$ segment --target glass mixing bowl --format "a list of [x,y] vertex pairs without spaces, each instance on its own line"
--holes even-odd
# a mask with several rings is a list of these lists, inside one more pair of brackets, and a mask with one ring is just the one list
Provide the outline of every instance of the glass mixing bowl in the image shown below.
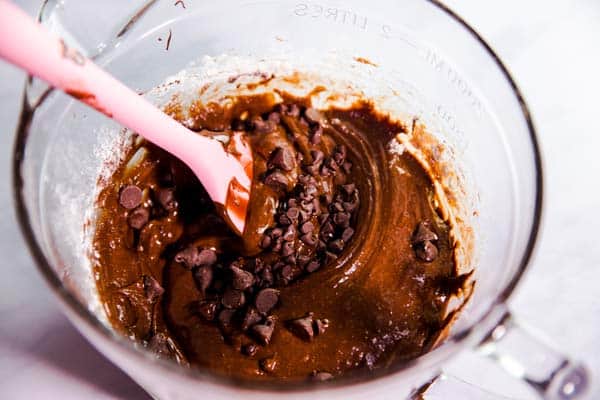
[[501,363],[548,399],[577,398],[588,385],[585,370],[531,337],[515,323],[505,304],[529,262],[540,223],[542,195],[542,173],[538,145],[529,112],[521,94],[503,64],[481,37],[451,10],[434,0],[317,1],[287,0],[155,1],[119,1],[86,2],[49,0],[44,3],[39,20],[130,87],[144,93],[204,55],[234,54],[268,58],[282,52],[300,57],[320,56],[333,50],[368,60],[379,67],[389,86],[407,101],[407,112],[422,119],[455,152],[476,191],[478,252],[475,268],[476,290],[445,343],[410,363],[377,373],[357,381],[342,381],[321,385],[277,385],[229,380],[200,369],[187,369],[156,357],[111,330],[93,292],[93,278],[83,240],[94,201],[100,169],[110,150],[105,146],[121,134],[117,124],[31,77],[26,85],[22,116],[14,154],[15,200],[21,227],[40,270],[60,300],[67,315],[88,340],[157,399],[228,398],[242,395],[249,399],[302,398],[310,391],[313,398],[404,398],[441,373],[444,364],[463,350],[477,347],[492,358],[513,361]]

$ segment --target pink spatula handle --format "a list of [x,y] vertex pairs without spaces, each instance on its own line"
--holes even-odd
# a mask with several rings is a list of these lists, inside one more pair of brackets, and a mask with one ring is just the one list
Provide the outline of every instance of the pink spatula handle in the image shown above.
[[184,161],[199,177],[214,202],[226,204],[231,177],[236,177],[240,185],[249,189],[250,179],[238,160],[224,151],[223,147],[219,142],[195,134],[171,118],[101,69],[74,49],[68,48],[62,40],[53,37],[25,13],[6,0],[0,0],[0,57],[1,57],[102,112]]

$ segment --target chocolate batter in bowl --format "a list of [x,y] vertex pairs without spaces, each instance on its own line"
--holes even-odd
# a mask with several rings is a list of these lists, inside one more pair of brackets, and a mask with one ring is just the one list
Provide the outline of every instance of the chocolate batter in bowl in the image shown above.
[[[98,288],[110,320],[117,329],[165,357],[170,357],[186,365],[205,367],[224,375],[249,379],[294,380],[323,380],[406,362],[428,351],[442,336],[456,314],[447,308],[452,297],[461,306],[472,290],[471,273],[460,274],[454,249],[461,248],[447,212],[436,211],[442,203],[426,160],[422,163],[401,144],[425,129],[417,120],[396,123],[348,82],[345,91],[329,91],[327,84],[341,86],[342,82],[305,72],[253,71],[252,59],[239,60],[251,71],[239,72],[224,80],[200,81],[182,76],[166,90],[173,93],[166,108],[176,118],[202,134],[226,140],[235,133],[244,132],[254,153],[254,180],[246,230],[240,239],[227,228],[194,175],[173,157],[137,139],[100,193],[93,247]],[[338,106],[318,109],[313,106],[331,103],[333,98]],[[432,143],[427,144],[414,152],[424,155]],[[299,97],[297,92],[311,88],[306,97]],[[179,93],[173,86],[188,87]],[[231,63],[226,56],[220,62]]]
[[[230,272],[218,277],[225,285],[221,294],[212,280],[205,297],[194,273],[205,265],[175,261],[176,255],[192,246],[192,253],[217,247],[198,240],[190,225],[165,251],[156,246],[157,261],[147,262],[148,270],[136,271],[113,287],[96,290],[96,281],[104,282],[101,268],[93,269],[103,254],[93,252],[93,237],[111,224],[126,247],[138,243],[149,224],[158,232],[174,203],[160,191],[171,188],[179,210],[186,202],[173,183],[152,173],[143,178],[135,150],[147,146],[145,162],[162,158],[161,153],[123,132],[112,122],[56,92],[43,93],[35,79],[27,88],[15,157],[15,191],[20,222],[41,271],[64,304],[68,315],[91,342],[157,398],[229,398],[240,395],[261,399],[278,397],[283,389],[289,398],[301,398],[307,394],[337,398],[400,398],[428,381],[460,350],[477,345],[506,311],[504,304],[529,260],[538,223],[541,191],[539,159],[533,130],[520,94],[495,56],[463,22],[435,3],[425,0],[371,4],[351,0],[344,5],[280,1],[274,2],[150,2],[148,6],[130,11],[131,4],[70,3],[54,9],[50,0],[41,16],[77,37],[91,56],[101,47],[105,49],[95,60],[188,126],[219,133],[241,128],[252,136],[258,113],[266,123],[271,112],[298,105],[302,119],[310,106],[320,112],[336,145],[345,135],[335,136],[333,119],[353,128],[357,121],[351,110],[376,118],[368,124],[380,132],[391,127],[400,140],[369,140],[375,163],[392,181],[412,176],[416,204],[433,206],[414,209],[406,224],[377,224],[399,228],[401,232],[368,233],[367,217],[396,218],[401,212],[400,192],[382,183],[379,196],[367,201],[362,197],[378,191],[364,188],[363,172],[355,143],[345,143],[351,170],[346,184],[355,184],[360,203],[347,226],[355,231],[346,241],[335,225],[335,240],[342,239],[343,248],[329,261],[321,250],[316,271],[305,267],[286,284],[274,267],[273,285],[244,288],[244,305],[235,309],[237,292],[224,303],[226,285],[234,286],[232,263],[243,257],[240,270],[259,276],[248,268],[257,256],[242,249],[217,253],[215,264]],[[210,98],[229,103],[241,90],[278,95],[259,112],[242,119],[243,107],[211,122],[245,120],[244,125],[213,126],[192,103],[208,105]],[[427,291],[435,285],[462,296],[429,313],[393,315],[390,331],[376,333],[386,325],[373,304],[383,304],[388,312],[415,293],[415,309],[440,296]],[[268,332],[271,316],[275,325],[268,345],[261,344],[261,334],[241,329],[241,318],[264,288],[279,291],[275,307],[260,315],[261,333]],[[201,326],[210,333],[230,362],[210,366],[193,352],[200,341],[180,333],[190,326]],[[328,289],[319,299],[346,292],[352,301],[342,313],[309,297],[310,289]],[[360,264],[333,290],[346,273],[357,248],[372,249],[373,275],[371,282]],[[225,336],[219,319],[204,321],[205,301],[218,301],[214,311],[232,310],[233,331]],[[392,280],[381,266],[394,257],[399,269],[409,256],[416,270],[405,270],[416,281]],[[393,328],[414,321],[409,332],[427,332],[406,342],[414,353],[398,347]],[[476,290],[459,293],[464,281],[429,284],[436,277],[465,277],[473,269]],[[96,203],[101,187],[109,209],[120,211],[113,220],[102,216]],[[190,299],[168,300],[175,283],[189,287]],[[338,339],[348,334],[360,350],[336,356],[331,348],[352,349]],[[113,18],[115,26],[101,25],[80,16],[102,13]],[[415,250],[432,251],[432,244],[439,251],[432,263],[419,259]],[[417,242],[419,223],[428,222],[430,232]],[[122,191],[128,188],[131,210],[119,203]],[[141,312],[143,301],[168,313]],[[184,69],[198,74],[179,74],[152,91],[167,76]],[[470,294],[470,300],[452,324],[452,314]],[[138,189],[148,210],[136,212]],[[280,199],[301,194],[292,188],[276,195]],[[129,301],[136,313],[118,315]],[[186,221],[174,220],[170,229],[186,228]],[[193,68],[188,64],[205,54],[211,55]],[[269,349],[283,349],[292,342],[286,357]],[[102,8],[81,14],[74,7]],[[425,275],[424,289],[417,289],[420,273]],[[335,360],[351,360],[350,365],[339,368]],[[399,156],[399,163],[390,165],[388,155]],[[351,336],[372,327],[366,337]],[[122,162],[131,160],[131,177]],[[208,225],[214,240],[217,223]],[[203,199],[194,181],[189,186]],[[316,124],[308,120],[311,138]],[[100,40],[89,37],[96,28]],[[381,339],[391,331],[393,340]]]

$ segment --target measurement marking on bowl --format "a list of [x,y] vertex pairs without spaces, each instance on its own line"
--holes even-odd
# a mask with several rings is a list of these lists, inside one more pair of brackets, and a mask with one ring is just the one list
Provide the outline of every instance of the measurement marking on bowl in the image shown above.
[[432,114],[436,116],[441,119],[445,124],[456,137],[461,139],[465,137],[465,134],[461,127],[458,124],[455,116],[441,104],[438,104]]
[[398,95],[405,96],[410,102],[412,107],[417,107],[411,111],[414,116],[418,118],[425,118],[424,121],[430,121],[430,117],[435,121],[439,121],[446,130],[446,132],[451,134],[454,138],[454,147],[457,151],[463,149],[466,145],[464,141],[465,137],[465,133],[454,114],[442,104],[436,103],[431,104],[431,107],[426,106],[423,100],[425,97],[421,91],[410,82],[401,77],[403,72],[399,70],[391,70],[396,77],[394,80],[394,94],[398,90]]
[[463,95],[469,102],[476,112],[477,116],[482,116],[482,103],[475,95],[470,87],[464,79],[460,76],[458,72],[454,69],[435,52],[430,49],[424,48],[419,50],[419,54],[428,64],[432,66],[434,70],[438,72],[448,80],[448,82],[458,90],[459,94]]
[[[459,73],[446,62],[434,51],[419,45],[408,38],[402,32],[394,34],[394,30],[391,25],[376,22],[371,18],[348,9],[327,6],[319,3],[309,2],[296,3],[293,9],[293,14],[298,17],[317,20],[327,23],[347,26],[366,33],[372,33],[386,40],[391,39],[401,41],[413,48],[416,52],[418,57],[422,58],[447,80],[459,93],[464,96],[474,109],[477,116],[482,116],[482,104]],[[457,138],[463,138],[465,134],[461,127],[457,124],[457,119],[452,112],[441,104],[436,104],[430,114],[440,120]]]
[[[353,27],[361,31],[375,33],[384,39],[388,39],[392,38],[392,26],[385,24],[376,23],[364,15],[359,14],[350,10],[336,7],[331,7],[316,3],[307,3],[297,3],[294,7],[293,13],[297,16],[318,19],[342,25]],[[408,44],[414,45],[407,41]]]

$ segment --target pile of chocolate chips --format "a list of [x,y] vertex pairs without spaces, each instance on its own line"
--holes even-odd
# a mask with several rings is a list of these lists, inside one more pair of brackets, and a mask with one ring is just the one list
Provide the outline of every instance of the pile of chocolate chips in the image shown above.
[[[260,244],[263,249],[270,252],[280,254],[281,258],[270,269],[275,272],[278,285],[285,285],[306,274],[314,272],[325,264],[336,259],[354,235],[354,229],[350,226],[359,205],[358,191],[354,183],[340,185],[334,199],[331,194],[324,194],[317,198],[318,189],[315,177],[309,174],[299,175],[297,186],[280,202],[275,218],[277,225],[264,233]],[[312,169],[323,162],[323,152],[313,151],[313,162],[304,169]],[[345,146],[337,146],[333,156],[345,153]],[[275,171],[265,178],[265,183],[269,182],[271,175],[279,173]],[[271,284],[268,274],[264,284]],[[341,156],[341,160],[345,160],[345,156]]]
[[[279,194],[279,204],[275,217],[275,225],[266,230],[260,240],[261,254],[253,257],[240,257],[230,262],[232,256],[218,254],[214,249],[189,246],[179,251],[174,258],[175,262],[191,270],[197,287],[201,293],[201,299],[190,305],[190,312],[219,326],[225,338],[233,342],[236,333],[242,331],[256,342],[240,346],[240,352],[252,357],[258,350],[258,345],[267,346],[270,341],[277,322],[272,312],[280,302],[280,288],[318,270],[337,258],[352,239],[359,205],[359,193],[355,184],[348,181],[353,164],[347,158],[347,149],[343,144],[336,144],[327,156],[318,146],[323,137],[322,116],[313,108],[303,109],[295,105],[283,105],[267,116],[254,118],[246,128],[255,134],[267,134],[281,124],[295,141],[311,147],[305,153],[282,147],[276,147],[269,156],[268,169],[260,180]],[[308,341],[326,332],[329,320],[319,319],[310,313],[289,321],[284,321],[283,326],[300,339]],[[297,164],[301,166],[296,185],[288,191],[288,174]],[[296,122],[308,128],[305,135],[292,131]],[[269,367],[267,361],[258,364],[267,372]]]

